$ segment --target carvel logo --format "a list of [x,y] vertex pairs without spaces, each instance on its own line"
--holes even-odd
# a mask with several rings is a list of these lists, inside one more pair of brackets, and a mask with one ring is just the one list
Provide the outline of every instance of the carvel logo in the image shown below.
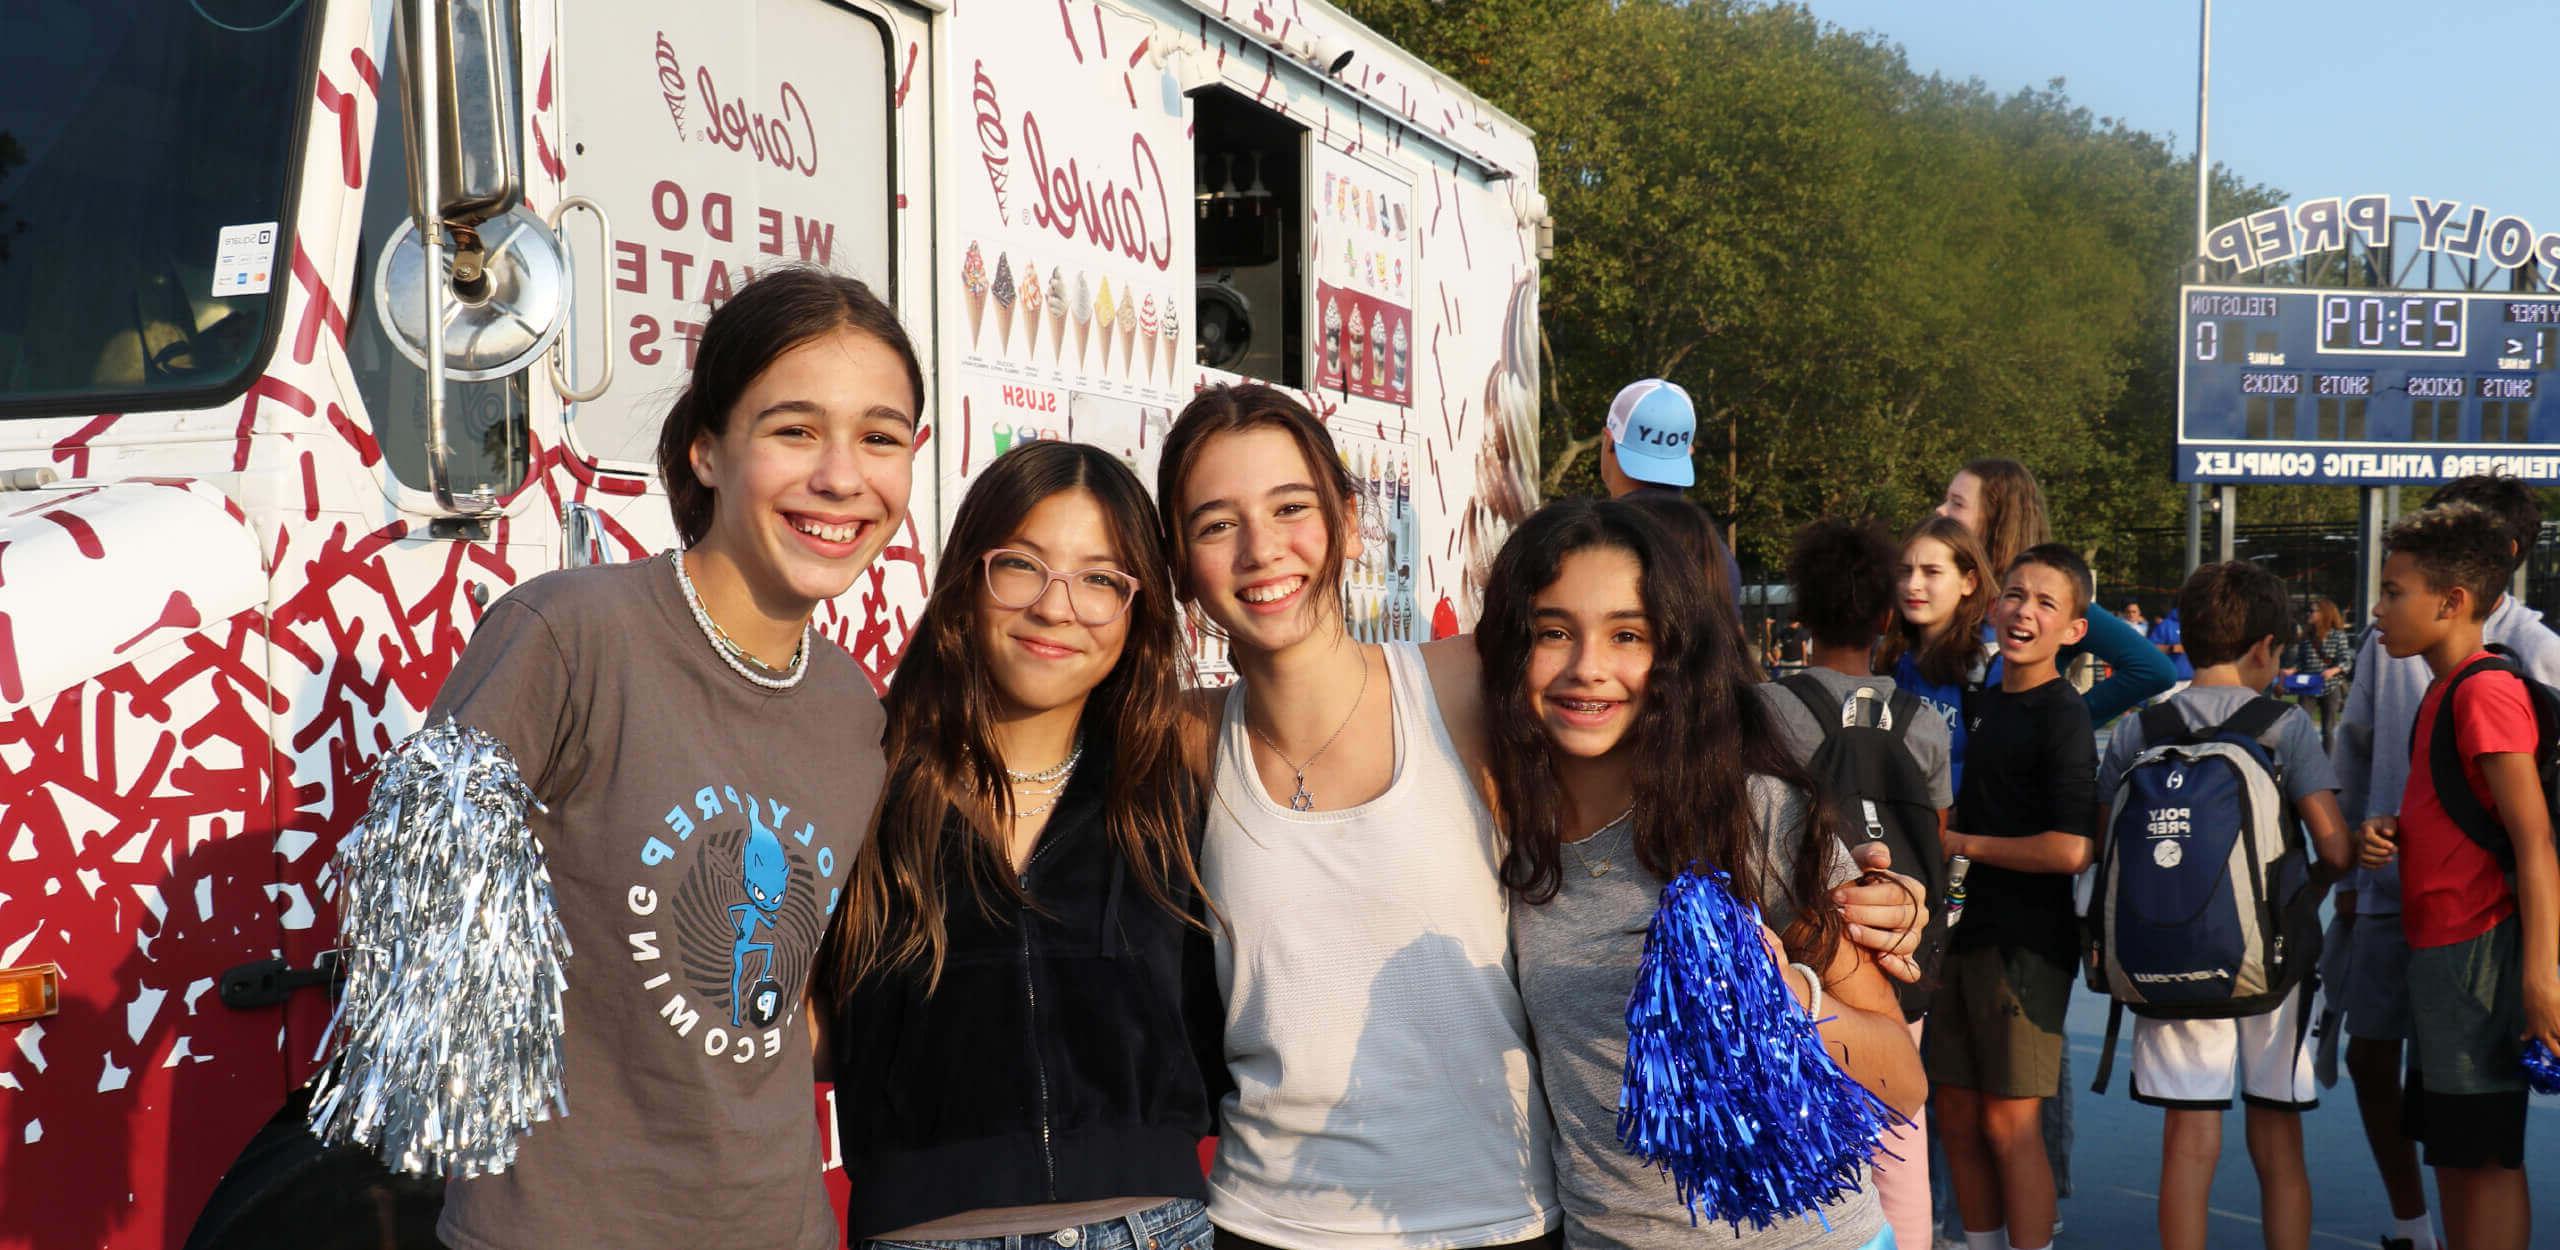
[[[1062,166],[1050,162],[1038,119],[1030,109],[1020,113],[1021,154],[1035,182],[1038,201],[1029,208],[1030,220],[1070,241],[1082,237],[1094,245],[1170,271],[1173,241],[1169,192],[1156,157],[1144,134],[1133,132],[1130,139],[1130,175],[1126,187],[1110,180],[1097,184],[1084,176],[1080,160],[1071,156]],[[1008,220],[1010,141],[994,85],[981,61],[977,66],[972,95],[983,159],[1001,216]],[[1145,197],[1152,193],[1152,214]]]
[[[777,108],[773,113],[751,112],[741,99],[723,100],[709,67],[698,68],[694,78],[708,122],[701,136],[734,151],[751,152],[756,160],[812,178],[818,173],[819,147],[811,115],[797,87],[786,79],[779,85]],[[657,33],[653,64],[661,93],[680,137],[684,137],[688,95],[681,57],[664,31]]]

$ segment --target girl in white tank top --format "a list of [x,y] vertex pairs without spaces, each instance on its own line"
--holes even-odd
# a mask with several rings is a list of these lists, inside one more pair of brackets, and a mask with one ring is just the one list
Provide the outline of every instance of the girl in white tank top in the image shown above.
[[1347,639],[1337,593],[1341,565],[1358,554],[1357,498],[1324,427],[1293,399],[1266,386],[1207,390],[1178,419],[1163,452],[1158,491],[1181,589],[1229,639],[1243,686],[1200,703],[1212,785],[1201,869],[1206,888],[1225,923],[1215,962],[1226,1006],[1225,1051],[1236,1089],[1225,1101],[1209,1206],[1223,1245],[1398,1250],[1549,1244],[1557,1224],[1547,1115],[1511,962],[1497,828],[1473,778],[1480,737],[1471,647],[1362,646]]

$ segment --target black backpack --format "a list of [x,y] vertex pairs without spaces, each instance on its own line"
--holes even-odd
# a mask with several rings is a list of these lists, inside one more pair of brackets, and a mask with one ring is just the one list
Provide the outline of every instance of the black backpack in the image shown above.
[[[2560,695],[2527,674],[2514,651],[2501,644],[2487,644],[2491,658],[2473,661],[2452,675],[2439,705],[2426,757],[2437,796],[2450,819],[2476,844],[2489,852],[2507,873],[2515,870],[2514,848],[2508,830],[2472,791],[2461,758],[2453,709],[2460,685],[2478,673],[2495,671],[2513,674],[2525,687],[2537,720],[2535,760],[2546,802],[2554,813],[2555,827],[2560,827]],[[2412,724],[2412,756],[2418,753]]]
[[1882,843],[1891,855],[1891,869],[1924,883],[1928,921],[1914,958],[1923,973],[1918,983],[1896,984],[1906,1020],[1918,1020],[1929,1009],[1947,939],[1944,898],[1946,868],[1938,834],[1939,811],[1932,801],[1928,781],[1905,737],[1918,717],[1934,715],[1917,697],[1896,688],[1886,696],[1880,683],[1863,683],[1837,699],[1812,674],[1798,674],[1777,682],[1803,702],[1825,735],[1809,760],[1809,771],[1838,815],[1840,840],[1853,849],[1870,842]]

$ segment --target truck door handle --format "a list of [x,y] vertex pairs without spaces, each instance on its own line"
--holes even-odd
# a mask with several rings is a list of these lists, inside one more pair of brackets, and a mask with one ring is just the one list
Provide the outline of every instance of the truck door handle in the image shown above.
[[227,1007],[245,1010],[282,1004],[295,990],[334,986],[342,978],[344,970],[339,950],[322,951],[313,969],[294,969],[283,959],[268,959],[240,965],[222,972],[218,985],[218,996]]

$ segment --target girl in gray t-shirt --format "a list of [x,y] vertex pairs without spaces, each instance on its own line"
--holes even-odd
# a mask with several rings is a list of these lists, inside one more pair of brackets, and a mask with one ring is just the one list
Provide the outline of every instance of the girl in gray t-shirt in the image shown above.
[[1803,802],[1810,783],[1756,697],[1738,620],[1710,596],[1696,567],[1649,518],[1622,504],[1569,499],[1540,510],[1515,532],[1493,564],[1477,638],[1501,812],[1509,841],[1502,875],[1517,901],[1511,917],[1518,974],[1555,1127],[1554,1161],[1569,1247],[1723,1246],[1860,1249],[1891,1244],[1872,1188],[1851,1191],[1812,1216],[1739,1232],[1695,1224],[1670,1183],[1616,1141],[1619,1092],[1626,1055],[1626,1006],[1656,901],[1667,879],[1688,865],[1729,870],[1735,896],[1763,908],[1773,955],[1804,968],[1784,975],[1809,1008],[1819,976],[1823,1043],[1848,1074],[1906,1114],[1926,1095],[1919,1062],[1890,987],[1867,954],[1848,942],[1829,888],[1854,874],[1823,809]]

